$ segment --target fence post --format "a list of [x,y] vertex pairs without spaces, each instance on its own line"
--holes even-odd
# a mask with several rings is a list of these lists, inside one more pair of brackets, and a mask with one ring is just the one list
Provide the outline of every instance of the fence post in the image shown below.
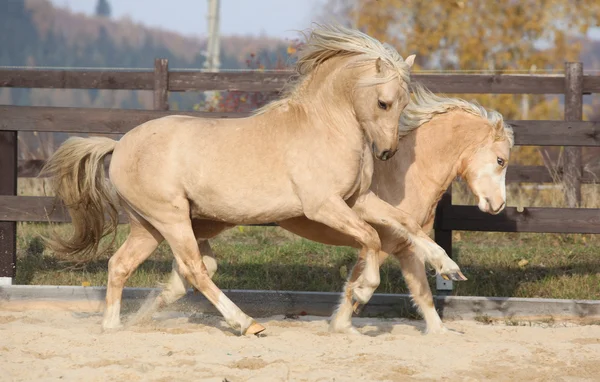
[[154,110],[169,110],[168,97],[168,59],[160,59],[156,58],[154,64]]
[[[0,195],[17,195],[17,131],[0,132]],[[16,222],[6,222],[2,221],[0,224],[0,285],[11,285],[16,274]]]
[[[444,209],[452,205],[452,186],[450,185],[440,200],[436,208],[436,212],[434,222],[434,234],[435,242],[442,247],[452,259],[452,230],[446,230],[442,229],[442,224]],[[446,294],[454,288],[451,280],[445,280],[438,275],[436,275],[436,289],[438,294]]]
[[[565,68],[565,90],[564,117],[565,121],[581,121],[583,109],[583,66],[581,62],[567,62]],[[573,208],[581,206],[581,187],[582,165],[582,156],[580,147],[565,147],[564,152],[564,175],[565,199],[568,207]]]

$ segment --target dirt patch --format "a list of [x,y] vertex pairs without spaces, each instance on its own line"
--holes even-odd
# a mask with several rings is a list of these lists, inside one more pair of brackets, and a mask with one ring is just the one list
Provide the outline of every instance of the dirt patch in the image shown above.
[[151,322],[119,331],[103,332],[100,328],[101,316],[52,311],[0,312],[0,367],[6,380],[15,381],[33,380],[140,381],[192,380],[219,381],[227,380],[272,381],[302,380],[371,381],[444,380],[458,376],[462,380],[519,380],[538,381],[571,379],[581,381],[595,381],[600,373],[600,326],[578,325],[539,327],[534,326],[486,325],[471,321],[446,322],[447,326],[455,331],[440,335],[424,335],[422,321],[356,318],[352,319],[363,336],[329,334],[327,318],[306,316],[291,321],[280,316],[257,320],[268,329],[263,337],[234,335],[219,316],[192,317],[181,314],[157,315]]
[[263,368],[268,365],[265,361],[259,358],[245,358],[241,360],[233,363],[230,366],[234,368],[243,369],[247,369],[254,370]]

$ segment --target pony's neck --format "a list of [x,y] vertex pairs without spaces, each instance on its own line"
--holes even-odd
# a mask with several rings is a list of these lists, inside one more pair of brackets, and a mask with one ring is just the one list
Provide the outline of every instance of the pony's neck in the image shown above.
[[357,80],[357,68],[347,68],[347,63],[353,57],[333,57],[322,63],[299,85],[297,90],[296,99],[301,99],[303,104],[307,108],[320,111],[319,118],[333,117],[337,119],[341,117],[347,119],[357,121],[353,112],[349,114],[349,110],[353,110],[352,95],[354,86]]
[[[375,161],[375,176],[372,183],[380,190],[374,190],[396,207],[400,207],[403,200],[407,199],[421,211],[428,210],[424,216],[420,216],[419,220],[426,219],[451,183],[464,169],[464,158],[468,158],[490,131],[472,126],[472,122],[484,125],[480,118],[460,110],[452,110],[443,114],[437,115],[401,139],[398,154],[387,162]],[[412,208],[408,205],[401,208]]]
[[340,130],[346,133],[353,130],[357,133],[362,133],[354,111],[352,99],[352,90],[358,78],[357,68],[347,68],[347,62],[353,57],[333,57],[322,63],[298,82],[287,96],[264,107],[264,111],[258,114],[271,121],[275,119],[293,114],[297,122],[312,130],[327,130],[336,131]]

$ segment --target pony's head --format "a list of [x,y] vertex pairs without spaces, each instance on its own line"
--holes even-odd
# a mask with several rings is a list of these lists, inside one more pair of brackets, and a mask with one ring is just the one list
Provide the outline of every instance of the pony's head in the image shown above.
[[495,215],[502,211],[506,204],[506,191],[505,178],[510,156],[510,151],[514,143],[512,128],[504,124],[502,117],[498,112],[487,112],[490,119],[490,133],[470,157],[464,159],[464,165],[461,171],[461,175],[467,182],[471,190],[478,197],[478,206],[481,211]]
[[[330,26],[317,25],[306,38],[306,42],[298,49],[298,57],[295,67],[298,76],[281,100],[273,102],[258,110],[258,114],[271,110],[290,101],[310,86],[303,84],[319,66],[329,59],[343,59],[343,64],[332,67],[332,72],[339,74],[337,83],[334,87],[339,91],[344,100],[350,100],[355,117],[376,157],[382,160],[390,159],[397,150],[399,137],[398,119],[411,98],[408,88],[410,81],[410,68],[415,60],[413,55],[404,60],[395,49],[357,30],[347,28],[338,25]],[[319,81],[318,86],[323,85]]]
[[431,92],[418,83],[412,83],[411,88],[414,99],[409,103],[401,117],[400,124],[402,129],[401,133],[406,133],[417,128],[437,115],[454,111],[461,111],[468,114],[461,113],[448,122],[452,131],[452,149],[457,150],[458,160],[455,168],[458,174],[467,182],[469,187],[478,199],[478,206],[481,211],[492,214],[496,214],[502,211],[506,204],[506,195],[505,176],[510,157],[510,152],[514,144],[514,138],[513,129],[505,123],[501,114],[495,111],[488,110],[478,104],[458,98],[451,98],[439,96]]
[[[414,54],[401,63],[405,65],[400,65],[400,61],[391,61],[380,56],[370,62],[363,72],[363,77],[357,84],[352,93],[352,100],[357,119],[362,128],[375,156],[379,159],[384,161],[392,157],[398,149],[399,135],[398,119],[410,100],[410,94],[408,90],[409,78],[398,68],[405,67],[407,73],[414,60]],[[400,60],[399,56],[392,55],[393,51],[389,47],[390,57],[395,57]]]

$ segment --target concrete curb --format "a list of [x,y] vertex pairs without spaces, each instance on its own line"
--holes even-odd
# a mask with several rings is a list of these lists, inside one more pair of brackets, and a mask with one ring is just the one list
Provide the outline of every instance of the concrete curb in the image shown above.
[[[444,320],[488,318],[493,319],[524,319],[531,320],[549,318],[560,320],[600,319],[600,300],[583,300],[454,296],[435,296],[436,307]],[[7,310],[48,309],[96,311],[103,310],[106,288],[102,287],[13,285],[0,287],[0,309]],[[305,314],[319,316],[331,316],[341,294],[330,292],[306,292],[250,290],[224,290],[225,294],[245,312],[253,317],[264,317],[282,314]],[[375,294],[359,316],[366,317],[417,317],[408,294]],[[185,297],[167,309],[172,310],[194,312],[217,313],[216,309],[199,293],[194,293],[190,290]],[[159,293],[160,289],[150,288],[125,288],[123,295],[123,310],[136,310],[147,297]]]

